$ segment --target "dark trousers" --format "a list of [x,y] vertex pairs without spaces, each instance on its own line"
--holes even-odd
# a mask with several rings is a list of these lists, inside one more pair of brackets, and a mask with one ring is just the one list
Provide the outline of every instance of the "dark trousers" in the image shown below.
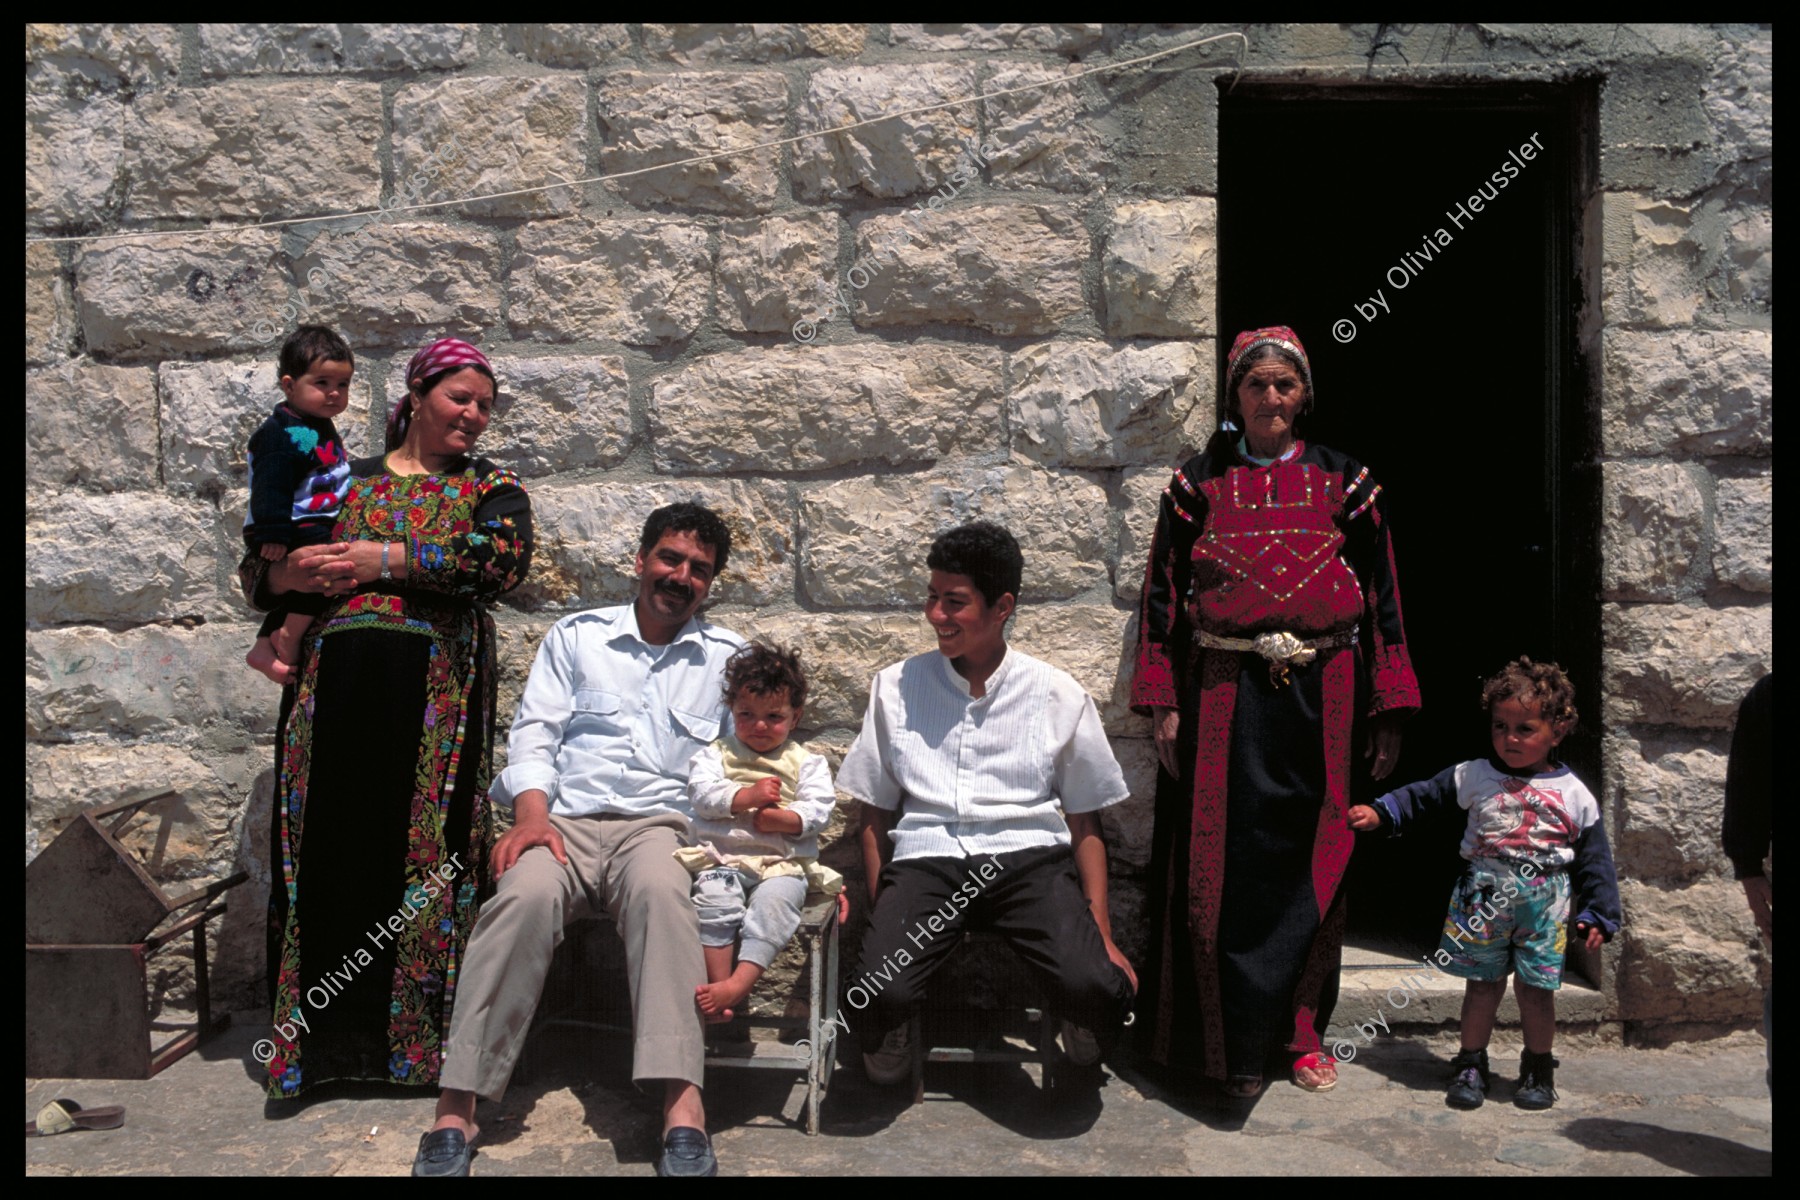
[[909,1020],[920,1005],[926,982],[968,932],[983,931],[1001,934],[1034,974],[1052,1012],[1095,1034],[1104,1047],[1117,1037],[1135,999],[1127,974],[1111,961],[1081,888],[1070,848],[1046,847],[991,856],[914,858],[887,864],[856,973],[845,982],[843,1000],[850,1025],[866,1048],[873,1049],[887,1032]]

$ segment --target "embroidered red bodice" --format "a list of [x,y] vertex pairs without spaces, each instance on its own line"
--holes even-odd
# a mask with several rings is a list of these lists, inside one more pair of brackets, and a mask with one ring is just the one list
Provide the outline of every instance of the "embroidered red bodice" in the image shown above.
[[1354,627],[1365,604],[1356,575],[1342,557],[1345,537],[1337,522],[1344,505],[1343,480],[1313,463],[1289,460],[1258,468],[1235,467],[1199,485],[1207,501],[1203,530],[1192,545],[1192,580],[1188,613],[1197,626],[1215,635],[1240,637],[1282,629],[1309,638]]

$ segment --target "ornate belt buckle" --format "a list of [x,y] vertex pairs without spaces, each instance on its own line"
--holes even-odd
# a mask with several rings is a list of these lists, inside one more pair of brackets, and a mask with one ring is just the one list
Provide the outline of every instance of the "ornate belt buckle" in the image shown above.
[[1253,642],[1254,650],[1268,662],[1271,684],[1278,689],[1291,681],[1290,668],[1294,666],[1305,666],[1315,659],[1317,652],[1309,647],[1298,637],[1287,631],[1258,634]]

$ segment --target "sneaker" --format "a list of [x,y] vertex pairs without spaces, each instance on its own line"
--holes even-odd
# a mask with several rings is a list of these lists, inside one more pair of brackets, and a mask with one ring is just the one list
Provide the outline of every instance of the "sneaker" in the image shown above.
[[1446,1092],[1446,1105],[1455,1108],[1469,1110],[1481,1107],[1492,1082],[1486,1049],[1472,1050],[1464,1049],[1451,1062],[1454,1076]]
[[1554,1087],[1554,1070],[1560,1064],[1549,1052],[1537,1053],[1527,1051],[1521,1054],[1520,1074],[1513,1102],[1518,1107],[1531,1110],[1545,1110],[1552,1107],[1557,1097]]
[[912,1069],[912,1049],[908,1024],[900,1024],[887,1033],[876,1051],[862,1054],[865,1071],[871,1081],[879,1085],[893,1085],[909,1077]]
[[1061,1043],[1065,1054],[1072,1065],[1083,1067],[1093,1066],[1101,1060],[1102,1050],[1094,1033],[1065,1020],[1061,1028]]

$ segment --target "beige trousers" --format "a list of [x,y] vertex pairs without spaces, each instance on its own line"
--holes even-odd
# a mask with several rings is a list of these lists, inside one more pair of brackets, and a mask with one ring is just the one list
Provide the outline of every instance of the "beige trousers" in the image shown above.
[[646,817],[602,816],[569,818],[553,815],[549,819],[563,839],[568,865],[560,864],[546,846],[532,847],[500,880],[495,894],[483,907],[469,941],[459,979],[439,1086],[498,1100],[503,1097],[544,986],[553,953],[568,923],[603,911],[615,922],[624,943],[634,1025],[634,1081],[672,1079],[702,1085],[704,1041],[694,992],[706,979],[688,871],[672,857],[688,827],[685,818],[672,815]]

